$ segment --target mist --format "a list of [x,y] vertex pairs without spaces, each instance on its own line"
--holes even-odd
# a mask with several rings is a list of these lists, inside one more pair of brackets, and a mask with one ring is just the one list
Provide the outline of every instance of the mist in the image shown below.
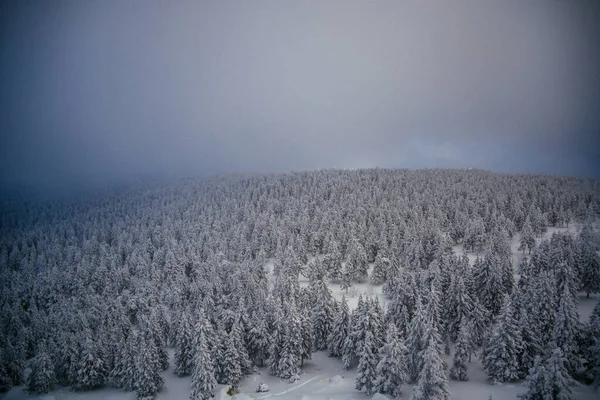
[[596,1],[508,1],[488,2],[460,0],[451,2],[347,1],[100,1],[4,1],[0,6],[0,177],[2,184],[41,188],[58,188],[73,185],[98,186],[139,179],[236,172],[278,172],[326,168],[395,167],[408,168],[483,168],[495,171],[600,176],[600,3]]

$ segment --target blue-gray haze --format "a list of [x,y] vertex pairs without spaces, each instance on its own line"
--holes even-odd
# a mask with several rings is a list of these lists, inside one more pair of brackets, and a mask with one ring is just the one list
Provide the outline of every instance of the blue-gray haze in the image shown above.
[[600,2],[596,1],[242,1],[149,1],[145,0],[63,1],[4,1],[0,5],[0,182],[50,188],[82,183],[94,185],[144,177],[164,177],[205,173],[261,171],[273,172],[336,167],[470,167],[512,172],[531,172],[600,176]]

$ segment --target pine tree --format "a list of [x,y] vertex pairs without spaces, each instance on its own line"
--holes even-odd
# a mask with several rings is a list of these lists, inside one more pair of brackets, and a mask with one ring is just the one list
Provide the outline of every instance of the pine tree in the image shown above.
[[265,322],[262,317],[260,317],[255,314],[253,318],[255,322],[249,333],[249,341],[248,345],[250,350],[249,356],[256,365],[262,367],[268,358],[269,344],[269,336],[267,331]]
[[319,278],[315,282],[312,289],[312,292],[315,297],[311,311],[312,335],[314,350],[327,350],[327,340],[332,328],[334,315],[333,304],[334,301],[331,292],[323,278]]
[[232,327],[230,334],[232,341],[238,356],[238,360],[242,374],[248,374],[252,372],[253,368],[252,362],[250,360],[247,349],[244,343],[242,335],[242,326],[241,317],[238,318]]
[[231,385],[232,387],[236,387],[241,379],[242,375],[242,372],[239,360],[239,355],[235,345],[231,336],[226,334],[224,338],[223,345],[224,351],[222,355],[223,358],[220,362],[221,368],[219,380],[219,383]]
[[572,374],[582,367],[582,362],[579,353],[578,343],[581,333],[579,315],[572,295],[569,289],[568,285],[564,285],[558,301],[558,310],[556,316],[554,328],[554,341],[559,348],[562,349],[566,363],[566,367]]
[[160,373],[161,369],[160,359],[158,357],[158,352],[155,343],[154,338],[149,332],[140,337],[137,350],[136,359],[135,386],[138,400],[153,399],[158,392],[162,389],[164,382]]
[[6,367],[4,357],[4,350],[1,346],[0,349],[0,393],[2,392],[6,392],[11,389],[12,385],[12,381],[9,376]]
[[545,368],[549,377],[548,379],[550,383],[551,391],[551,398],[559,400],[571,400],[573,397],[571,387],[576,384],[569,374],[567,367],[568,360],[563,355],[563,353],[560,347],[555,347],[545,364]]
[[553,399],[551,396],[551,386],[549,380],[549,375],[544,365],[540,356],[536,356],[532,368],[530,368],[529,373],[524,383],[527,388],[526,392],[517,396],[521,400],[548,400]]
[[340,308],[334,320],[332,329],[328,338],[328,352],[329,356],[338,357],[342,355],[343,346],[348,334],[350,327],[350,316],[347,302],[344,296],[342,298]]
[[89,390],[97,388],[104,384],[108,374],[106,370],[104,361],[102,359],[96,343],[88,336],[86,339],[77,372],[77,381],[75,387],[79,390]]
[[399,398],[401,394],[401,386],[407,382],[406,360],[408,351],[400,339],[397,329],[394,324],[390,324],[387,332],[385,345],[380,349],[380,362],[377,364],[376,373],[377,378],[375,386],[377,392],[391,395],[395,398]]
[[371,395],[376,387],[377,381],[377,375],[376,370],[378,363],[377,350],[374,346],[373,337],[371,332],[367,331],[365,337],[363,345],[361,347],[361,352],[357,369],[357,374],[355,380],[355,389],[363,391],[369,396]]
[[519,379],[520,375],[518,365],[518,354],[520,353],[522,346],[517,322],[514,318],[514,314],[510,297],[506,296],[502,310],[492,332],[491,336],[484,349],[483,356],[483,362],[484,368],[489,378],[494,382],[507,382]]
[[208,346],[209,344],[207,334],[207,330],[205,326],[208,322],[204,317],[204,312],[201,310],[199,322],[196,325],[197,336],[194,348],[194,357],[191,384],[190,400],[210,400],[213,396],[213,392],[217,384],[215,377],[214,364]]
[[179,322],[176,334],[176,343],[174,357],[174,374],[180,377],[190,375],[193,367],[193,326],[188,312],[184,310],[180,315]]
[[117,358],[114,366],[109,376],[109,380],[114,387],[129,390],[135,390],[136,357],[139,338],[137,332],[131,332],[122,346]]
[[431,320],[428,319],[425,336],[425,346],[421,354],[421,363],[417,385],[413,392],[412,400],[425,400],[432,399],[447,400],[449,396],[448,380],[445,371],[444,362],[441,357],[441,350],[439,346],[439,334],[436,332]]
[[380,285],[384,283],[387,279],[390,268],[390,264],[391,264],[389,259],[385,257],[381,257],[378,255],[375,261],[373,269],[370,280],[373,285]]
[[53,365],[50,357],[47,352],[45,343],[43,341],[39,346],[36,355],[31,364],[31,370],[26,385],[27,391],[31,393],[48,393],[53,387],[56,382],[54,370],[54,365]]
[[463,323],[460,329],[455,349],[453,360],[453,364],[450,370],[450,378],[459,381],[468,381],[468,373],[467,363],[472,346],[471,341],[471,328],[469,324]]
[[416,382],[419,376],[420,368],[422,365],[422,352],[425,348],[425,344],[424,340],[426,331],[427,318],[422,309],[421,300],[417,298],[415,313],[409,327],[408,336],[406,340],[406,346],[408,350],[408,359],[407,366],[409,381],[412,382]]

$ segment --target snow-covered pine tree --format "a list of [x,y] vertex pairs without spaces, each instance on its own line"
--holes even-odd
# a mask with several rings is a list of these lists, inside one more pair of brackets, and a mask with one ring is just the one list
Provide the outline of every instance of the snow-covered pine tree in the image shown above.
[[139,337],[137,331],[132,331],[122,345],[115,361],[115,365],[109,375],[109,380],[112,386],[130,391],[131,390],[135,390],[136,357]]
[[372,273],[370,278],[371,284],[376,285],[380,285],[384,283],[387,279],[390,268],[391,263],[389,259],[378,254],[375,260]]
[[367,396],[372,395],[377,383],[377,376],[376,369],[379,361],[376,348],[374,345],[373,337],[371,332],[367,331],[365,335],[365,339],[361,347],[361,353],[359,356],[359,361],[357,369],[357,374],[355,380],[355,387],[357,390],[364,391]]
[[576,385],[576,383],[569,374],[567,365],[568,361],[563,355],[563,353],[560,347],[554,347],[550,356],[545,363],[545,369],[548,376],[548,380],[550,384],[551,393],[550,394],[552,399],[561,400],[572,400],[573,398],[571,387]]
[[582,241],[582,243],[579,248],[580,257],[579,257],[581,264],[580,266],[581,270],[580,288],[579,289],[585,292],[588,299],[591,293],[600,293],[600,256],[597,251],[596,252],[590,243]]
[[136,355],[135,386],[138,400],[148,400],[153,399],[158,392],[162,389],[164,382],[161,373],[161,365],[153,335],[148,331],[140,336]]
[[299,370],[299,366],[301,359],[302,345],[301,326],[296,309],[296,304],[292,301],[286,305],[285,319],[280,352],[280,357],[277,368],[277,376],[286,379],[292,378],[298,374]]
[[313,346],[313,332],[309,310],[303,307],[299,311],[298,317],[300,322],[300,326],[301,346],[300,350],[299,355],[301,362],[301,366],[303,366],[305,360],[309,360],[312,358]]
[[241,319],[239,316],[234,323],[231,330],[230,335],[233,344],[236,350],[238,356],[238,360],[242,374],[248,374],[252,372],[253,366],[251,362],[249,357],[248,352],[244,343],[242,335],[242,326]]
[[191,385],[190,400],[210,400],[213,396],[213,392],[217,384],[215,377],[214,363],[211,357],[212,355],[208,347],[209,343],[207,335],[207,330],[203,325],[209,323],[204,317],[204,312],[200,311],[200,319],[196,325],[197,336],[195,342],[193,367],[191,381]]
[[419,371],[417,384],[413,391],[412,400],[427,400],[432,399],[447,400],[450,395],[445,369],[444,362],[441,357],[441,354],[439,334],[435,331],[435,327],[428,317],[425,329],[425,346],[420,355],[421,360],[420,371]]
[[553,399],[551,396],[551,391],[549,379],[549,375],[540,356],[536,356],[533,365],[530,369],[524,384],[527,388],[526,392],[517,396],[521,400],[548,400]]
[[493,318],[498,315],[502,306],[504,295],[508,293],[505,286],[505,277],[502,269],[498,267],[494,255],[488,252],[483,259],[477,259],[473,267],[473,276],[472,280],[475,291],[478,295],[481,303],[490,313]]
[[89,332],[85,340],[82,353],[79,362],[75,386],[76,390],[91,390],[99,387],[104,384],[108,374],[97,343],[91,337],[91,332]]
[[1,346],[0,349],[0,392],[6,392],[11,389],[12,385],[12,381],[9,376],[7,371],[5,362],[4,357],[4,350]]
[[220,366],[219,383],[223,384],[227,384],[233,387],[237,387],[242,376],[242,373],[238,351],[233,340],[232,335],[228,335],[224,330],[225,334],[223,341],[223,352],[221,355],[223,359],[219,361]]
[[461,325],[456,343],[452,366],[450,370],[450,378],[459,381],[468,381],[468,370],[467,363],[469,359],[470,353],[473,346],[471,342],[471,325],[464,321]]
[[194,354],[193,347],[193,326],[189,312],[184,309],[181,313],[179,319],[179,323],[176,331],[175,338],[174,368],[174,374],[181,377],[186,376],[191,374],[193,365],[193,358]]
[[334,320],[332,329],[328,338],[328,352],[329,356],[338,357],[342,356],[343,346],[348,334],[350,327],[350,316],[347,302],[345,296],[343,296],[340,305],[339,310]]
[[331,292],[326,283],[324,277],[320,277],[314,281],[311,290],[314,297],[310,314],[311,315],[312,333],[313,344],[314,350],[327,350],[327,340],[332,328],[334,316],[334,312],[333,308],[334,302]]
[[568,285],[564,285],[558,299],[558,308],[555,321],[554,329],[553,342],[563,351],[562,355],[565,359],[567,370],[572,374],[582,367],[582,361],[579,352],[578,342],[581,336],[581,326],[579,316],[575,302]]
[[56,382],[53,364],[49,354],[47,352],[45,342],[41,342],[38,347],[37,352],[31,364],[31,370],[26,383],[26,390],[31,393],[48,393],[53,387]]
[[510,297],[506,295],[503,307],[489,339],[486,344],[482,355],[484,368],[488,377],[494,382],[506,382],[518,380],[520,376],[518,362],[518,356],[521,351],[522,347],[521,339],[517,321],[514,318],[514,314]]
[[269,342],[269,336],[267,331],[265,322],[263,317],[256,313],[253,314],[254,326],[250,329],[249,336],[249,341],[248,345],[250,350],[249,356],[254,363],[259,366],[262,367],[268,358]]
[[529,250],[530,255],[532,250],[535,246],[535,238],[529,215],[525,218],[525,221],[521,230],[520,245],[518,249],[524,252],[522,253],[525,254],[525,250]]
[[462,324],[471,319],[473,312],[474,304],[465,286],[463,278],[461,275],[456,274],[451,277],[451,282],[448,291],[448,295],[443,307],[445,326],[445,330],[448,337],[452,342],[456,342]]
[[377,379],[375,385],[376,391],[385,394],[389,394],[395,398],[399,398],[401,394],[401,386],[407,382],[406,360],[408,352],[399,335],[397,329],[393,323],[389,325],[386,337],[386,342],[379,352],[380,360],[377,365],[376,372]]
[[422,352],[425,348],[425,335],[427,327],[427,317],[423,310],[420,298],[418,298],[416,304],[414,316],[409,326],[408,333],[406,340],[406,345],[408,352],[407,367],[408,377],[410,382],[417,382],[422,364]]

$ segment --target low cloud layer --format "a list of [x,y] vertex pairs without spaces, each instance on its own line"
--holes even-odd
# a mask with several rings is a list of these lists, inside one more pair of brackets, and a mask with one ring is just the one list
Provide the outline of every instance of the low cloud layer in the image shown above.
[[0,6],[0,181],[11,183],[48,186],[78,182],[103,183],[140,177],[223,172],[269,172],[336,167],[472,167],[514,172],[535,172],[600,176],[600,5],[597,1],[525,2],[436,1],[432,2],[362,1],[217,1],[213,2],[115,1],[96,2],[66,1],[30,2],[3,2]]

